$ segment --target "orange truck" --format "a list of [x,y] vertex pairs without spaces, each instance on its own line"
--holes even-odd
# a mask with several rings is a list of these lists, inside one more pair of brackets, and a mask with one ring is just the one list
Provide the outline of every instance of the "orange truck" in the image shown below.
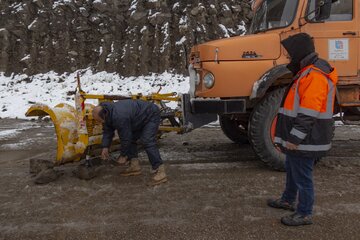
[[234,37],[208,42],[194,46],[191,51],[189,69],[191,86],[189,94],[183,96],[183,111],[186,124],[192,129],[199,127],[219,117],[221,127],[225,135],[233,141],[239,143],[250,143],[258,157],[273,169],[282,169],[284,165],[284,155],[274,146],[273,141],[277,113],[284,93],[284,89],[291,82],[292,76],[286,67],[289,60],[286,52],[281,45],[282,40],[297,33],[304,32],[310,34],[314,39],[317,51],[321,57],[337,68],[339,75],[339,82],[337,88],[337,100],[335,108],[335,113],[360,114],[360,42],[359,38],[360,22],[360,0],[258,0],[253,3],[254,18],[247,35]]

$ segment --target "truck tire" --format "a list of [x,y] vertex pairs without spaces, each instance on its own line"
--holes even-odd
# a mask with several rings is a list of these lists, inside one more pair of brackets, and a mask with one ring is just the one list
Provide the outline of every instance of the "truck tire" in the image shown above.
[[273,141],[275,134],[275,129],[278,110],[280,106],[283,96],[285,92],[285,88],[280,88],[282,89],[277,89],[267,94],[255,107],[250,118],[249,127],[249,140],[252,147],[256,154],[264,163],[270,167],[275,170],[283,171],[285,163],[285,155],[278,149],[274,145]]
[[220,115],[219,118],[220,125],[223,132],[229,139],[235,143],[243,144],[247,144],[249,143],[247,130],[247,126],[243,126],[240,122],[234,119],[231,119],[229,116],[225,115]]

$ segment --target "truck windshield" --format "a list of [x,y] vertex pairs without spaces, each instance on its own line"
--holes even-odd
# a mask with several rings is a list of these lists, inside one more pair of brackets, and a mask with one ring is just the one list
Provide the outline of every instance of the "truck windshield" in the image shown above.
[[250,34],[254,34],[259,32],[266,31],[272,29],[285,27],[289,25],[293,22],[296,12],[298,4],[298,0],[256,0],[258,1],[262,1],[262,3],[256,12],[251,25],[250,30]]

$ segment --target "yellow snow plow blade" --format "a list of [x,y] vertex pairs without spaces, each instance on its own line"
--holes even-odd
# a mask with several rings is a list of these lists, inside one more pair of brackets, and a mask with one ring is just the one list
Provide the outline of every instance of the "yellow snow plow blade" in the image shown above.
[[80,155],[75,153],[75,148],[77,132],[77,123],[75,115],[75,108],[67,104],[59,104],[52,109],[46,105],[40,104],[35,104],[27,111],[26,115],[27,117],[38,116],[42,117],[49,116],[53,122],[57,138],[57,146],[56,163],[60,164],[63,163],[80,159]]
[[[87,114],[86,134],[80,134],[78,117],[75,108],[67,104],[61,103],[52,108],[43,104],[36,104],[30,107],[26,113],[27,118],[37,116],[42,117],[49,116],[54,125],[55,131],[57,138],[57,152],[55,162],[56,165],[60,165],[69,162],[80,161],[87,147],[93,145],[101,144],[102,125],[95,124],[94,120],[89,118]],[[85,108],[87,113],[92,113],[91,112],[94,106],[86,103]]]

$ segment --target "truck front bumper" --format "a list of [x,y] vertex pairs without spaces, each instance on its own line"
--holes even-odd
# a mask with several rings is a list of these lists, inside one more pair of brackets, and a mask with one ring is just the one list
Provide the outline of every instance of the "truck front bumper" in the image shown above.
[[245,99],[233,99],[229,100],[213,99],[192,99],[189,94],[184,94],[181,99],[182,105],[183,120],[183,124],[187,130],[185,131],[190,131],[192,130],[208,124],[217,120],[219,115],[226,114],[237,114],[246,112],[246,103]]
[[246,111],[246,101],[243,99],[233,99],[229,100],[213,99],[193,99],[189,102],[191,102],[191,107],[192,113],[197,114],[202,114],[206,113],[213,114],[228,114],[245,113]]

